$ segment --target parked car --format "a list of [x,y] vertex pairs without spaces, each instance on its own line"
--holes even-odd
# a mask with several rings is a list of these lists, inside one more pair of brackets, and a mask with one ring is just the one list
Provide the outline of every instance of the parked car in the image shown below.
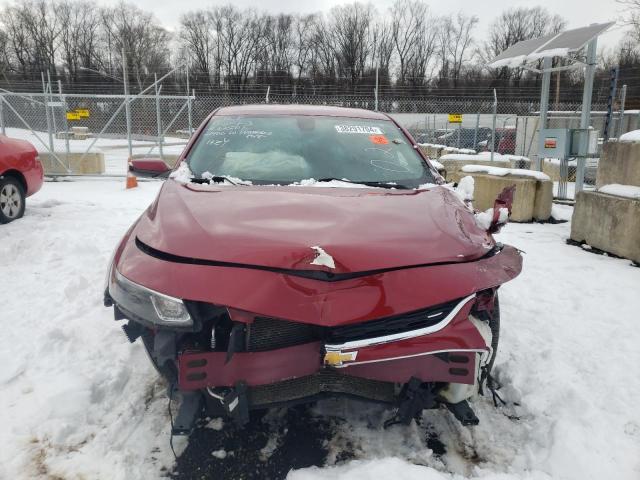
[[10,138],[0,134],[0,224],[8,223],[23,216],[25,208],[25,198],[34,194],[40,189],[43,183],[43,168],[38,158],[38,152],[28,141]]
[[[465,425],[478,423],[467,401],[489,376],[497,350],[500,315],[497,289],[521,271],[521,256],[515,248],[495,242],[489,230],[480,227],[473,214],[430,165],[408,133],[385,113],[334,107],[260,105],[220,108],[207,118],[188,145],[154,201],[120,241],[109,268],[104,305],[113,307],[116,320],[128,320],[123,329],[131,342],[140,337],[155,365],[181,401],[172,432],[187,434],[203,408],[211,415],[225,414],[244,424],[250,409],[312,401],[324,396],[345,395],[386,403],[398,409],[388,421],[408,423],[423,409],[445,405]],[[156,159],[132,160],[132,171],[147,175],[167,174],[165,165]],[[499,221],[496,209],[493,226]]]

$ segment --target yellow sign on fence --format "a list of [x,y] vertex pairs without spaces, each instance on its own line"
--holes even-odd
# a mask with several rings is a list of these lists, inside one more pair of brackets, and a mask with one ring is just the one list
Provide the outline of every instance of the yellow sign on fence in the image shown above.
[[71,112],[66,112],[66,119],[69,120],[80,120],[81,118],[81,117],[77,111],[69,111]]
[[90,113],[88,109],[75,109],[76,113],[78,113],[81,118],[88,118],[90,115]]
[[461,114],[448,114],[448,122],[451,123],[462,123],[463,117],[463,115]]

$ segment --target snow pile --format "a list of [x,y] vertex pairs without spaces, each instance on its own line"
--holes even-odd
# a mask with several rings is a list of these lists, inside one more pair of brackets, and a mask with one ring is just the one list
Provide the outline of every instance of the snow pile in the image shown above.
[[475,182],[473,177],[469,176],[465,176],[459,180],[456,190],[459,195],[463,201],[472,201],[474,197],[474,190]]
[[[475,219],[478,226],[484,230],[488,230],[493,220],[493,216],[494,212],[493,209],[487,209],[486,211],[477,213],[475,215]],[[509,216],[509,212],[507,208],[500,208],[499,211],[498,223],[503,224],[507,222]]]
[[[444,155],[439,158],[440,161],[491,161],[491,156],[490,152],[483,152],[474,155],[462,154],[448,154]],[[494,153],[493,162],[506,163],[510,162],[509,158],[504,157],[498,153]]]
[[635,199],[640,199],[640,186],[625,185],[619,184],[609,184],[598,188],[599,192],[611,195],[628,198]]
[[194,176],[190,169],[188,164],[186,162],[182,161],[177,169],[176,169],[170,173],[169,177],[180,183],[190,183]]
[[430,159],[430,162],[434,167],[435,168],[440,171],[440,170],[444,170],[444,166],[439,161]]
[[[559,165],[561,164],[561,160],[557,158],[544,158],[544,162],[547,163],[554,165]],[[573,167],[577,166],[577,160],[574,159],[566,161],[568,166],[573,166]]]
[[204,171],[201,176],[202,179],[209,180],[209,184],[218,186],[225,185],[223,186],[234,185],[242,185],[249,186],[254,184],[251,181],[238,178],[233,176],[227,175],[223,175],[223,182],[216,182],[212,179],[217,176],[208,171]]
[[424,143],[417,144],[421,147],[438,149],[442,149],[445,152],[453,153],[470,154],[476,154],[476,150],[467,148],[459,148],[440,144]]
[[461,171],[468,173],[485,173],[490,175],[501,176],[511,175],[525,177],[529,177],[544,181],[551,179],[548,175],[538,171],[523,169],[504,168],[482,165],[464,165]]
[[[25,217],[0,228],[0,270],[7,281],[0,290],[0,301],[3,323],[0,343],[0,478],[86,478],[101,479],[158,478],[160,468],[172,466],[173,457],[169,448],[169,421],[167,411],[166,387],[158,378],[139,341],[132,345],[124,337],[119,324],[113,321],[113,312],[102,305],[106,269],[112,253],[123,234],[152,200],[161,186],[161,182],[141,182],[137,189],[125,190],[124,180],[113,181],[47,182],[39,193],[28,199]],[[185,442],[178,438],[175,446],[184,446]]]
[[640,130],[634,130],[621,135],[618,141],[621,142],[640,142]]

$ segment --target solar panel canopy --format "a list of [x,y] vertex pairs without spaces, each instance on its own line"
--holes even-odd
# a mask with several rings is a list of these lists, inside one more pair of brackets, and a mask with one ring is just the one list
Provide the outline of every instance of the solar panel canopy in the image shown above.
[[566,57],[571,53],[579,50],[592,40],[598,36],[616,22],[606,22],[608,23],[595,24],[534,39],[526,40],[521,41],[513,45],[501,53],[490,62],[489,66],[495,68],[506,66],[519,66],[530,61],[535,61],[547,57],[553,57],[557,56]]

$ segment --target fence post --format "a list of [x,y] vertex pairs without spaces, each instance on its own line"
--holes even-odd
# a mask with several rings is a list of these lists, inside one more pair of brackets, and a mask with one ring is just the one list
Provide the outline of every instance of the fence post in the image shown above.
[[128,82],[127,61],[125,51],[123,47],[121,52],[122,58],[123,78],[125,101],[126,131],[127,129],[127,137],[129,157],[130,159],[133,155],[132,150],[132,143],[131,120],[131,116],[129,100],[129,87]]
[[618,140],[623,133],[624,118],[625,108],[626,96],[627,86],[625,83],[622,87],[620,103],[620,110],[618,126],[617,136]]
[[4,119],[4,95],[0,94],[0,133],[2,133],[2,135],[6,135],[6,131]]
[[65,132],[65,145],[67,157],[67,161],[70,166],[70,160],[69,155],[70,151],[69,142],[69,130],[68,121],[66,116],[67,108],[66,101],[66,97],[62,93],[62,85],[60,80],[58,80],[59,97],[62,105],[64,122]]
[[478,135],[480,119],[480,115],[479,111],[476,115],[476,122],[474,134],[473,149],[475,150],[478,144]]
[[45,84],[44,76],[44,72],[41,72],[41,76],[43,91],[44,95],[43,98],[47,128],[49,140],[49,147],[51,152],[54,153],[54,146],[52,130],[51,121],[48,103],[48,97]]
[[191,137],[193,132],[192,131],[192,110],[190,93],[189,72],[189,65],[187,62],[186,69],[186,87],[187,99],[188,121],[188,127],[189,137]]
[[[47,71],[47,85],[48,87],[49,101],[52,102],[52,96],[53,98],[51,80],[49,71]],[[54,108],[55,107],[51,106],[51,113],[53,130],[54,134],[57,132],[57,128],[55,116],[54,112]]]
[[493,116],[492,122],[492,126],[491,149],[491,161],[495,160],[494,159],[495,141],[496,120],[497,112],[497,96],[496,89],[493,89],[494,97],[492,116]]
[[158,74],[154,74],[155,82],[156,106],[156,114],[158,138],[158,142],[160,158],[164,160],[162,142],[163,144],[163,136],[161,120],[160,105],[160,90],[158,86],[157,75]]

